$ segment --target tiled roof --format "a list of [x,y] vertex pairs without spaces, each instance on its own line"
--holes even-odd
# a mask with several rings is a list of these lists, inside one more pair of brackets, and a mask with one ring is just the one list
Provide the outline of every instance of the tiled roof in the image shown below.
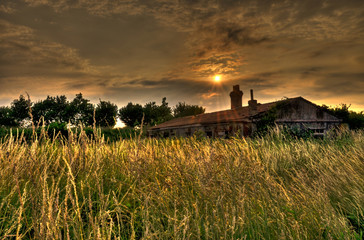
[[[246,107],[242,107],[234,109],[196,115],[197,116],[190,116],[173,119],[169,121],[160,124],[149,129],[152,130],[156,130],[166,128],[180,127],[184,126],[210,124],[218,123],[237,122],[243,122],[250,121],[249,117],[251,117],[249,113],[249,106],[244,106]],[[272,103],[258,104],[257,109],[256,115],[257,114],[264,112],[268,110],[278,102],[270,102]]]

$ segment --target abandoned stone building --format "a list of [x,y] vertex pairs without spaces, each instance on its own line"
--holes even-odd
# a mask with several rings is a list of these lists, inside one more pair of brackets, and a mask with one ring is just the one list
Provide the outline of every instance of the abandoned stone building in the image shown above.
[[231,101],[231,109],[227,110],[184,117],[171,120],[150,128],[148,132],[150,136],[172,137],[175,136],[190,136],[196,132],[199,131],[209,137],[225,137],[232,136],[237,134],[241,136],[249,136],[256,131],[260,126],[268,121],[272,121],[275,125],[304,130],[311,130],[316,135],[323,135],[332,128],[338,126],[341,120],[332,115],[313,103],[301,97],[289,98],[279,101],[261,104],[254,99],[253,90],[250,90],[251,98],[248,102],[248,106],[242,106],[242,102],[243,92],[239,89],[239,85],[235,85],[230,95]]

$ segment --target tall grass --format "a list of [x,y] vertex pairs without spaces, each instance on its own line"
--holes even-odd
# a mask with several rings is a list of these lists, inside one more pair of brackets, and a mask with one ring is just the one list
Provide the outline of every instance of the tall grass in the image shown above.
[[65,139],[45,137],[26,143],[21,136],[9,136],[0,141],[0,236],[4,239],[293,239],[362,239],[364,229],[364,132],[345,132],[335,139],[307,140],[294,139],[278,133],[272,133],[260,139],[231,139],[227,140],[186,138],[182,139],[132,139],[108,143],[99,136],[91,140],[84,134],[75,135],[71,134]]

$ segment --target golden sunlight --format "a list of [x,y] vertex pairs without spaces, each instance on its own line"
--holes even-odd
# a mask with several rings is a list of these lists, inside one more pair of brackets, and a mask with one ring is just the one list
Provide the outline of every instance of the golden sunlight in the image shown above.
[[214,78],[215,83],[216,82],[220,82],[221,80],[221,76],[219,75],[215,75]]

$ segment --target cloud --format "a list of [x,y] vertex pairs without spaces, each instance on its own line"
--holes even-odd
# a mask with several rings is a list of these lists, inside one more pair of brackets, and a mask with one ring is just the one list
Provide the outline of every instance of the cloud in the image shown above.
[[211,92],[209,93],[205,93],[200,96],[204,99],[210,99],[214,97],[221,95],[220,94],[215,92]]
[[135,0],[113,1],[109,0],[87,1],[81,0],[77,1],[27,0],[25,1],[32,6],[48,5],[60,12],[70,8],[82,8],[96,15],[107,16],[126,13],[130,15],[146,14],[152,16],[161,23],[180,31],[188,32],[191,36],[187,41],[187,45],[192,46],[191,50],[195,55],[206,56],[213,54],[224,54],[238,46],[253,45],[275,40],[277,36],[296,37],[308,39],[322,39],[331,38],[340,39],[354,36],[359,37],[358,33],[363,36],[361,21],[363,21],[362,13],[363,1],[358,0],[344,1],[326,1],[322,0],[306,1],[280,1],[268,2],[263,0],[251,1],[218,1],[214,2],[203,0],[190,1],[142,0]]
[[335,33],[337,37],[342,36],[342,33],[352,33],[360,24],[363,18],[361,9],[364,5],[363,1],[359,0],[337,1],[314,0],[298,1],[287,1],[281,0],[277,1],[255,0],[238,1],[234,0],[215,1],[199,0],[190,1],[186,0],[175,1],[163,0],[122,0],[118,1],[108,0],[80,0],[76,1],[64,0],[25,0],[25,2],[31,6],[45,5],[50,6],[57,11],[63,11],[73,8],[83,8],[95,15],[108,16],[115,14],[128,14],[132,15],[143,14],[148,14],[152,15],[162,23],[171,26],[175,27],[180,31],[186,31],[191,32],[215,26],[221,29],[219,22],[225,21],[234,26],[229,32],[231,39],[249,43],[264,40],[264,38],[240,38],[253,29],[258,31],[267,30],[266,34],[273,36],[280,35],[283,31],[287,34],[291,33],[309,37],[330,36]]
[[4,3],[0,4],[0,12],[7,13],[7,14],[14,13],[16,11],[14,7],[14,4],[11,2],[7,2],[9,3]]
[[0,93],[2,98],[7,97],[9,100],[28,91],[31,96],[36,98],[40,96],[56,94],[74,93],[82,91],[91,94],[99,93],[103,91],[101,88],[96,88],[94,82],[99,74],[98,69],[91,65],[87,59],[80,57],[77,50],[56,42],[46,41],[38,37],[34,30],[25,26],[11,23],[5,20],[0,20],[0,43]]
[[36,75],[50,74],[50,71],[61,74],[65,73],[86,72],[91,72],[88,60],[82,58],[78,55],[77,50],[70,48],[58,43],[39,40],[33,30],[25,26],[16,25],[4,20],[0,20],[0,27],[2,30],[0,37],[1,42],[0,49],[1,54],[0,57],[2,64],[0,68],[2,77],[7,76],[23,76],[31,74]]
[[167,78],[163,78],[159,80],[151,80],[143,78],[141,79],[136,79],[128,81],[123,82],[119,82],[118,87],[121,88],[131,88],[129,87],[135,88],[146,89],[150,88],[160,90],[160,89],[167,90],[173,92],[187,92],[195,94],[198,93],[204,93],[211,88],[211,83],[204,81],[198,81],[190,79],[181,79]]
[[216,55],[209,57],[204,58],[200,57],[194,59],[190,64],[191,69],[196,72],[201,76],[209,76],[217,74],[234,74],[239,72],[239,69],[243,64],[242,56],[238,54],[227,54],[223,55]]
[[[190,57],[190,66],[193,71],[199,72],[200,76],[206,76],[217,72],[230,74],[237,73],[242,65],[242,60],[245,56],[240,53],[244,48],[281,41],[281,39],[303,39],[314,40],[333,39],[338,40],[364,37],[362,8],[364,5],[362,0],[338,1],[310,0],[304,1],[271,1],[259,0],[235,1],[231,0],[217,1],[197,0],[193,1],[185,0],[176,1],[160,0],[127,0],[117,1],[107,0],[87,1],[83,0],[73,1],[64,0],[60,1],[50,0],[25,0],[31,6],[47,5],[60,12],[70,9],[85,9],[91,14],[105,17],[124,14],[133,15],[150,15],[160,23],[177,31],[189,33],[185,45]],[[229,67],[219,62],[223,58],[229,58]],[[320,51],[312,52],[312,57],[318,56]],[[211,61],[210,67],[206,62]]]
[[127,13],[130,14],[141,14],[145,7],[143,4],[139,4],[139,1],[135,0],[122,0],[118,1],[106,0],[80,0],[76,1],[72,0],[25,0],[26,3],[33,7],[40,6],[44,5],[52,7],[56,12],[60,12],[68,10],[72,8],[83,8],[92,14],[100,16],[109,16],[113,14]]
[[358,96],[363,96],[364,84],[364,72],[352,73],[334,72],[325,75],[316,82],[315,92],[320,92],[321,94],[330,95],[343,96],[348,95],[353,96],[357,95]]
[[[0,84],[11,86],[10,79],[20,83],[27,76],[40,82],[47,77],[51,83],[59,82],[62,88],[74,91],[85,89],[96,94],[109,94],[116,99],[147,99],[166,95],[170,98],[185,100],[187,95],[195,101],[207,104],[209,93],[217,92],[213,99],[225,96],[222,90],[216,91],[207,79],[215,74],[224,74],[225,85],[240,84],[246,89],[253,88],[257,90],[257,96],[267,101],[273,97],[305,95],[319,97],[332,95],[343,96],[342,92],[352,93],[357,100],[361,95],[364,40],[364,2],[360,0],[337,1],[315,0],[298,1],[234,0],[209,1],[205,0],[119,0],[76,0],[25,0],[26,6],[21,2],[6,1],[0,5],[0,11],[5,12],[0,19]],[[32,25],[20,21],[19,11],[27,7],[44,14],[30,14],[26,20],[33,21],[33,16],[47,16],[47,24],[34,21]]]

